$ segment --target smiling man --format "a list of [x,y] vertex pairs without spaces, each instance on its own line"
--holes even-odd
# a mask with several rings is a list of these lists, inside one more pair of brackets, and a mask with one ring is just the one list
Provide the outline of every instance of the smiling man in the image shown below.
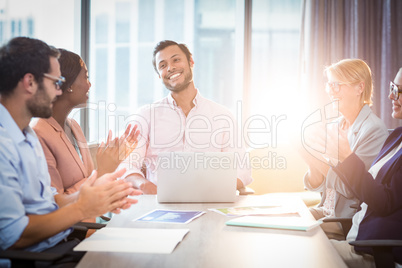
[[[164,85],[170,92],[168,96],[159,101],[141,108],[135,123],[140,126],[142,136],[136,149],[123,165],[127,168],[126,179],[132,182],[136,188],[140,189],[146,194],[157,194],[157,157],[160,152],[234,152],[236,161],[238,159],[237,189],[241,189],[252,181],[251,174],[251,169],[243,147],[238,144],[236,120],[227,108],[203,97],[195,86],[193,79],[193,73],[194,61],[191,53],[186,45],[177,43],[169,40],[159,42],[154,49],[152,62],[155,70]],[[144,164],[146,171],[141,170]]]

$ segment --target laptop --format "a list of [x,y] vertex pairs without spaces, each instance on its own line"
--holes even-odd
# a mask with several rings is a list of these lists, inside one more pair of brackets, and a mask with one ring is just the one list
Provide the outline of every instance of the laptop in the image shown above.
[[157,183],[158,187],[157,192],[157,198],[159,203],[168,202],[178,203],[195,202],[234,202],[236,198],[237,170],[234,164],[234,152],[163,152],[158,154],[157,165]]

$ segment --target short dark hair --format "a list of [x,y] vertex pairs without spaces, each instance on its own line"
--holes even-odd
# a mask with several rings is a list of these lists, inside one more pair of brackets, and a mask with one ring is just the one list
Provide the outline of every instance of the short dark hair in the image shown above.
[[190,61],[191,56],[192,58],[192,54],[189,50],[188,47],[184,44],[180,44],[174,41],[170,40],[162,40],[164,41],[160,41],[155,47],[153,53],[153,57],[152,61],[155,71],[159,74],[158,70],[156,66],[156,61],[155,57],[158,52],[166,48],[167,47],[175,45],[179,47],[186,56],[187,60]]
[[50,71],[50,62],[49,57],[59,57],[59,51],[55,48],[48,45],[44,42],[40,40],[26,37],[17,37],[12,39],[6,44],[0,48],[0,95],[5,96],[10,95],[16,87],[19,81],[23,78],[25,74],[30,73],[34,76],[37,82],[40,83],[43,81],[43,74]]
[[71,87],[71,86],[74,82],[81,71],[83,65],[83,61],[80,56],[70,51],[63,49],[59,48],[60,53],[60,57],[59,59],[61,75],[65,78],[65,82],[62,84],[61,88],[63,92],[66,90]]

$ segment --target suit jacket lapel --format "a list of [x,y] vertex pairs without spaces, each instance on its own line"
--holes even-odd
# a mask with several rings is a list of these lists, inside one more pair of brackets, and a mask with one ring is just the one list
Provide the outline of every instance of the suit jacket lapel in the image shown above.
[[[381,158],[388,154],[395,146],[399,145],[401,137],[401,135],[396,133],[392,133],[391,136],[389,136],[385,142],[385,146],[382,148],[379,154],[375,160],[374,160],[372,165],[373,165],[378,162]],[[394,134],[396,135],[393,135]],[[391,141],[388,141],[389,140]]]
[[61,139],[65,144],[68,149],[69,152],[78,166],[79,166],[82,173],[85,178],[89,176],[87,171],[82,160],[81,159],[78,154],[74,147],[68,138],[66,134],[62,128],[58,123],[53,117],[49,117],[51,118],[47,119],[48,123],[59,133]]
[[77,122],[69,118],[67,120],[76,139],[77,144],[79,148],[82,158],[81,164],[83,161],[83,167],[85,171],[85,177],[88,177],[91,173],[94,168],[93,162],[90,153],[88,145],[86,141],[86,139],[80,127]]
[[[383,182],[386,177],[386,173],[391,172],[392,175],[395,171],[392,170],[395,168],[395,163],[400,156],[401,158],[402,152],[402,150],[399,150],[393,157],[382,166],[377,175],[376,178],[382,178],[381,182],[383,183]],[[381,158],[388,154],[391,150],[400,145],[402,136],[401,134],[393,136],[389,138],[392,139],[388,144],[386,140],[386,146],[382,149],[380,154],[377,158],[374,163],[378,162]]]

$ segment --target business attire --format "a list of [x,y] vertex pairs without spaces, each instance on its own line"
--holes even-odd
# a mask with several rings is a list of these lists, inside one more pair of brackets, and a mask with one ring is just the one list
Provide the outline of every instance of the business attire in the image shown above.
[[[388,135],[388,131],[382,120],[373,113],[368,105],[364,105],[353,124],[350,127],[348,131],[348,140],[352,150],[363,162],[367,171],[371,164],[379,152]],[[330,168],[321,185],[315,188],[310,185],[307,173],[304,178],[304,184],[308,190],[322,192],[322,200],[315,211],[319,218],[326,216],[347,217],[352,217],[357,210],[349,207],[352,205],[360,203],[351,190],[346,187],[332,168]],[[345,120],[342,116],[338,121],[341,126]]]
[[[244,143],[237,134],[237,124],[235,118],[227,108],[203,97],[197,90],[197,94],[193,101],[194,106],[186,117],[184,113],[170,94],[161,100],[150,105],[145,106],[140,109],[138,114],[134,116],[132,122],[138,125],[141,134],[137,148],[131,154],[121,165],[127,169],[125,176],[134,173],[140,174],[155,184],[157,184],[157,157],[160,152],[173,152],[177,151],[186,152],[235,152],[240,162],[239,166],[244,163],[246,153],[242,145],[238,145]],[[238,168],[237,177],[242,181],[245,186],[252,182],[251,171],[251,166],[246,164]],[[143,163],[146,165],[146,174],[143,174],[141,170]]]
[[[5,107],[0,104],[0,248],[4,250],[15,244],[27,226],[29,220],[27,215],[32,214],[45,214],[50,213],[58,209],[58,205],[55,203],[54,196],[57,192],[55,188],[51,187],[49,174],[47,168],[46,160],[41,146],[35,132],[28,126],[22,132]],[[57,244],[69,235],[72,230],[68,229],[42,241],[26,248],[27,251],[42,251],[51,247]]]
[[[401,227],[402,223],[402,128],[397,128],[389,136],[368,173],[362,160],[354,153],[333,169],[338,174],[340,178],[353,194],[363,202],[361,209],[353,218],[353,225],[347,237],[348,240],[389,239],[402,239],[402,231]],[[395,261],[402,264],[402,248],[395,248],[393,254]],[[361,253],[371,253],[371,249],[367,248],[360,248],[356,247],[354,250]],[[346,241],[341,242],[345,245]]]
[[94,169],[94,165],[90,153],[85,137],[78,123],[74,119],[67,118],[66,122],[67,126],[66,130],[72,132],[73,141],[70,141],[64,130],[53,117],[46,119],[40,119],[32,124],[32,128],[36,133],[43,148],[46,158],[51,179],[52,186],[56,188],[59,193],[63,193],[70,194],[78,191],[84,181],[84,178],[88,178]]

